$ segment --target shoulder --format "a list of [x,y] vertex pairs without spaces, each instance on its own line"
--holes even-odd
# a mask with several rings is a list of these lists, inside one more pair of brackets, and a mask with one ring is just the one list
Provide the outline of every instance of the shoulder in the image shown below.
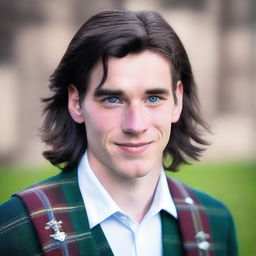
[[210,223],[212,233],[216,246],[216,250],[226,250],[226,255],[237,255],[237,242],[235,226],[233,217],[230,211],[226,205],[221,201],[213,196],[180,182],[180,183],[196,197],[200,204],[201,209],[205,212],[208,217],[209,225]]
[[[213,226],[214,225],[218,223],[225,223],[222,228],[229,229],[228,224],[233,225],[233,220],[231,212],[223,202],[208,194],[192,187],[178,180],[168,177],[168,180],[172,182],[168,185],[171,186],[173,185],[177,188],[179,188],[181,194],[185,195],[187,192],[189,197],[192,197],[195,201],[196,199],[198,209],[202,209],[205,212],[209,219],[209,220]],[[171,191],[172,192],[173,192],[173,188],[172,190],[170,186]]]
[[191,187],[187,185],[183,185],[185,186],[196,196],[203,206],[204,205],[206,207],[216,207],[225,211],[229,211],[226,205],[220,200],[213,196],[208,193],[205,192]]
[[32,188],[39,188],[55,186],[59,185],[72,184],[77,182],[77,168],[74,169],[69,171],[62,171],[57,174],[54,176],[48,178],[37,183],[33,184],[24,190],[22,191],[28,190]]
[[57,185],[61,185],[67,183],[75,183],[76,181],[76,171],[75,170],[65,173],[61,172],[58,174],[54,176],[48,178],[37,183],[31,185],[23,190],[16,193],[7,201],[2,204],[0,204],[0,223],[4,223],[9,219],[25,218],[25,215],[27,219],[28,218],[28,214],[26,208],[19,195],[23,193],[26,193],[35,188],[45,188]]
[[230,211],[226,205],[220,200],[209,194],[200,190],[194,188],[190,186],[179,181],[177,182],[179,182],[189,191],[196,197],[204,211],[206,212],[210,219],[211,221],[211,219],[215,221],[217,219],[227,220],[228,222],[233,221],[232,219],[232,215]]
[[221,201],[206,193],[190,187],[189,188],[196,196],[200,202],[205,212],[207,213],[212,232],[215,241],[216,251],[226,250],[225,255],[237,255],[238,251],[237,235],[236,232],[235,223],[232,214],[227,206]]
[[[26,253],[22,254],[23,253],[18,254],[15,250],[16,242],[18,243],[17,248],[19,247],[18,251],[22,252],[22,246],[30,248],[35,251],[40,247],[38,244],[36,232],[34,228],[26,206],[23,201],[19,195],[22,193],[27,192],[31,190],[31,188],[46,187],[52,185],[61,183],[70,182],[71,179],[75,180],[75,173],[76,172],[72,171],[67,173],[60,173],[55,176],[49,178],[38,183],[32,185],[18,193],[14,195],[11,199],[0,205],[0,233],[3,238],[0,242],[0,251],[4,251],[6,253],[3,255],[30,255],[26,248]],[[19,237],[19,239],[16,238]]]
[[25,207],[21,201],[18,197],[15,196],[11,198],[11,199],[4,203],[0,205],[0,231],[2,232],[11,228],[19,226],[29,221],[29,217],[26,211]]
[[223,214],[227,214],[229,215],[230,213],[227,207],[223,202],[211,195],[207,193],[192,187],[178,180],[168,177],[168,179],[175,181],[182,186],[188,191],[194,195],[203,207],[207,209],[210,208],[218,209],[221,211],[223,211]]
[[0,233],[1,235],[0,250],[3,255],[29,255],[36,254],[40,253],[40,246],[38,242],[36,234],[29,216],[25,207],[21,200],[15,196],[8,201],[1,205],[0,206]]
[[[175,185],[177,191],[178,187],[182,196],[186,195],[188,193],[187,197],[188,196],[194,199],[197,203],[196,202],[197,207],[205,212],[208,217],[209,220],[214,227],[217,224],[224,223],[223,228],[227,230],[229,229],[229,224],[232,225],[233,221],[232,215],[227,207],[224,203],[212,196],[207,193],[203,192],[188,185],[178,180],[168,177],[168,180],[171,181],[171,182],[169,186]],[[170,186],[171,191],[172,192],[173,192],[173,188],[172,190]]]
[[[13,255],[41,255],[42,250],[38,238],[37,233],[33,225],[30,215],[28,211],[28,206],[26,200],[24,201],[24,195],[31,195],[30,191],[41,190],[55,192],[57,187],[59,192],[59,187],[64,190],[66,189],[66,184],[76,184],[76,171],[75,169],[72,171],[64,173],[62,172],[54,176],[32,185],[28,187],[14,195],[11,199],[1,205],[0,206],[0,233],[3,238],[0,242],[0,253],[4,252],[4,256]],[[33,205],[38,206],[36,197],[33,196],[28,199],[33,201]],[[70,189],[70,186],[67,188]]]
[[77,168],[72,169],[74,170],[66,171],[61,171],[57,174],[33,184],[21,190],[16,192],[13,196],[21,197],[22,194],[26,194],[35,189],[41,189],[45,190],[57,187],[65,187],[65,185],[77,185],[78,181],[77,180]]

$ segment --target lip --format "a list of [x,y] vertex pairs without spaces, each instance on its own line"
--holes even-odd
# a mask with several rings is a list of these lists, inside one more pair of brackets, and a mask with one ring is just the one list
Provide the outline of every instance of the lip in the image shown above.
[[145,152],[148,148],[150,146],[151,142],[143,142],[139,143],[116,143],[117,146],[123,151],[129,153],[137,154]]

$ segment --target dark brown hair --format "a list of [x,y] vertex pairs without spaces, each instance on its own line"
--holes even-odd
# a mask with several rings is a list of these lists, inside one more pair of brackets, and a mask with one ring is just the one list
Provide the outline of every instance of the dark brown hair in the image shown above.
[[174,91],[177,81],[181,80],[184,87],[183,108],[179,122],[173,124],[170,139],[163,154],[171,156],[171,162],[166,168],[170,170],[177,170],[178,166],[190,159],[198,160],[203,150],[203,146],[208,144],[201,136],[204,129],[208,129],[207,125],[201,117],[196,87],[188,57],[184,48],[177,35],[168,23],[157,13],[153,11],[143,11],[135,12],[124,9],[119,10],[112,10],[101,12],[92,17],[80,28],[71,41],[66,51],[57,68],[50,78],[50,89],[53,93],[51,97],[43,99],[45,106],[44,112],[45,116],[44,122],[42,128],[42,139],[51,148],[43,153],[45,157],[53,164],[58,166],[63,170],[69,170],[75,167],[79,162],[87,147],[87,140],[86,136],[85,125],[74,122],[68,111],[68,87],[71,83],[78,89],[81,101],[86,92],[89,76],[92,69],[99,60],[102,60],[104,68],[104,73],[101,84],[104,82],[107,76],[107,61],[109,56],[121,58],[130,53],[138,53],[147,49],[161,53],[171,62],[171,73]]

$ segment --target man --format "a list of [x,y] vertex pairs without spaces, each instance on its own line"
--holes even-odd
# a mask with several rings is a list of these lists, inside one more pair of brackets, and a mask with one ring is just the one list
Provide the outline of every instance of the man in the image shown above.
[[72,40],[59,65],[51,77],[50,86],[53,95],[45,100],[45,120],[42,130],[43,139],[51,148],[43,154],[49,161],[63,170],[60,174],[23,191],[1,206],[1,239],[0,250],[3,255],[92,255],[142,256],[147,255],[200,255],[233,256],[237,254],[233,221],[227,209],[218,201],[165,176],[163,168],[164,157],[171,157],[171,162],[164,168],[174,170],[188,159],[197,159],[207,143],[201,137],[201,128],[208,129],[200,115],[195,84],[187,55],[179,39],[171,27],[156,12],[148,11],[134,12],[127,10],[112,10],[99,13],[89,19],[79,30]]

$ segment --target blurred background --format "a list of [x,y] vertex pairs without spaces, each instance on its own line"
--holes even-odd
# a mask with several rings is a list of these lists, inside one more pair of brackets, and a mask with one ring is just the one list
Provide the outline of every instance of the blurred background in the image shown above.
[[236,159],[248,160],[256,157],[256,148],[254,144],[256,140],[256,82],[255,63],[256,57],[255,42],[256,38],[255,21],[255,1],[251,0],[144,0],[137,1],[133,0],[43,0],[0,0],[0,92],[1,96],[0,107],[0,157],[1,163],[11,164],[18,163],[39,163],[43,161],[41,154],[43,147],[38,136],[38,128],[41,122],[41,109],[40,98],[48,95],[48,78],[55,69],[69,42],[76,31],[88,17],[100,10],[115,7],[124,7],[136,10],[141,9],[153,9],[159,11],[175,29],[183,42],[190,58],[200,93],[201,100],[205,114],[213,129],[214,135],[210,137],[212,144],[205,156],[205,160]]
[[182,41],[188,53],[199,89],[203,111],[212,128],[213,134],[208,137],[212,144],[202,159],[202,164],[183,167],[184,171],[172,175],[208,192],[224,201],[233,212],[237,224],[241,254],[247,256],[256,255],[256,247],[252,235],[256,225],[256,202],[253,198],[256,194],[255,182],[256,174],[256,68],[256,2],[252,0],[92,0],[0,0],[0,165],[0,202],[4,201],[15,191],[57,171],[48,165],[41,155],[44,147],[38,135],[42,119],[40,98],[48,96],[48,78],[57,66],[71,38],[86,19],[100,10],[123,7],[134,10],[149,9],[159,11],[175,30]]

